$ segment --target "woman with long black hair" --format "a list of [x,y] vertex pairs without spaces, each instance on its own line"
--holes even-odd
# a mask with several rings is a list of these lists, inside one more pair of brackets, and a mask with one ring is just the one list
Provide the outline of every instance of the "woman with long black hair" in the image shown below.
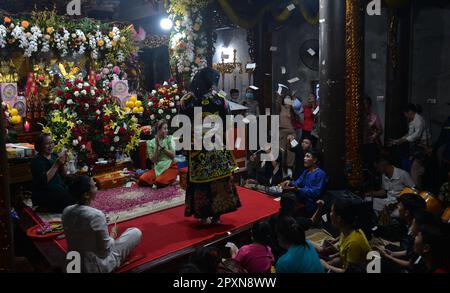
[[[206,150],[204,145],[201,150],[193,150],[189,151],[189,158],[185,216],[193,216],[199,219],[200,223],[205,224],[216,224],[220,223],[220,216],[223,214],[236,211],[241,205],[235,186],[232,181],[232,174],[237,166],[234,158],[231,152],[224,147],[221,149]],[[224,123],[226,116],[230,113],[227,101],[224,96],[217,92],[217,85],[219,80],[220,74],[216,71],[210,68],[204,68],[195,75],[190,86],[190,92],[182,98],[181,113],[189,116],[194,123],[190,124],[193,126],[192,132],[199,133],[194,129],[201,129],[202,137],[210,129],[203,125],[203,118],[212,115],[218,115]],[[194,111],[195,107],[201,107],[202,112],[202,116],[200,120],[202,124],[195,126]]]

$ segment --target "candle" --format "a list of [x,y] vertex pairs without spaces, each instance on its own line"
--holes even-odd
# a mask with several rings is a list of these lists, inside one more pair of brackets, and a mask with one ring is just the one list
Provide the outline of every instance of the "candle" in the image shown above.
[[29,132],[30,130],[30,123],[27,121],[26,120],[24,126],[25,132]]

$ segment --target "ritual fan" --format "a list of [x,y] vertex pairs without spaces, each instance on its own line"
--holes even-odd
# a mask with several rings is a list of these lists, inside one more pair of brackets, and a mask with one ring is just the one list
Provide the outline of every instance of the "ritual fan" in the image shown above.
[[299,56],[302,63],[311,70],[318,71],[319,67],[319,41],[316,39],[309,39],[302,44],[299,51]]

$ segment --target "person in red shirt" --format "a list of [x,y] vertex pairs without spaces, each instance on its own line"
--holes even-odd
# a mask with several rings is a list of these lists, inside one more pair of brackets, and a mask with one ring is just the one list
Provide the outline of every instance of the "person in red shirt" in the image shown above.
[[303,112],[304,116],[303,123],[303,127],[302,138],[311,138],[311,131],[313,130],[314,124],[314,115],[313,113],[317,106],[316,104],[316,100],[315,96],[312,92],[308,97],[307,102],[303,107]]

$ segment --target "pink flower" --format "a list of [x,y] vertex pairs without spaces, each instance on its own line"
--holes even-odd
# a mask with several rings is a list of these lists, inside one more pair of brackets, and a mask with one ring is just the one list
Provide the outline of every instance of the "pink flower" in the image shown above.
[[97,81],[101,80],[101,75],[100,74],[96,74],[96,79]]
[[104,68],[102,72],[103,72],[104,75],[108,75],[110,72],[108,68]]
[[119,74],[120,72],[120,68],[118,66],[114,66],[113,71],[115,74]]

